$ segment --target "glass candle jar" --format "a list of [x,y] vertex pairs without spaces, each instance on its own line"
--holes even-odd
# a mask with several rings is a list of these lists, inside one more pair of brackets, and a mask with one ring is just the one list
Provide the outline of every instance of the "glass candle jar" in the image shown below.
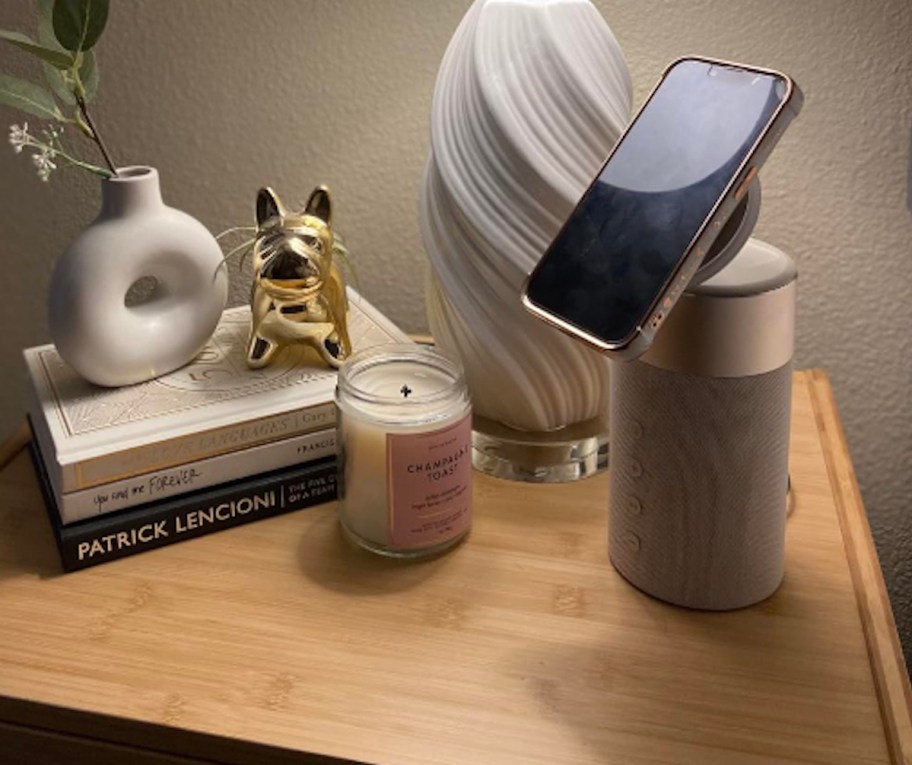
[[340,369],[335,398],[338,410],[338,437],[340,486],[339,519],[344,531],[355,543],[373,552],[394,557],[416,557],[440,552],[462,539],[469,531],[472,509],[471,404],[460,362],[436,351],[413,343],[370,348],[353,354]]

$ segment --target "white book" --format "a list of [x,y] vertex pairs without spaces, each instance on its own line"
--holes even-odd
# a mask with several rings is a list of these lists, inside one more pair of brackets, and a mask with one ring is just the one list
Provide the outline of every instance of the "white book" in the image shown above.
[[[51,489],[54,496],[62,525],[66,525],[131,507],[215,486],[244,477],[254,476],[295,465],[308,463],[335,454],[336,430],[331,428],[261,445],[74,492],[60,493],[52,484]],[[40,451],[43,455],[47,443],[37,432]]]
[[[59,496],[215,457],[335,426],[333,396],[337,372],[326,367],[314,350],[300,344],[287,349],[269,366],[255,371],[246,367],[245,353],[250,320],[249,306],[227,310],[209,342],[191,364],[148,382],[120,388],[102,388],[85,381],[63,361],[52,344],[24,350],[35,398],[30,412],[34,428],[46,445],[45,458],[50,483]],[[377,345],[410,341],[407,336],[358,294],[350,290],[349,330],[354,350]]]

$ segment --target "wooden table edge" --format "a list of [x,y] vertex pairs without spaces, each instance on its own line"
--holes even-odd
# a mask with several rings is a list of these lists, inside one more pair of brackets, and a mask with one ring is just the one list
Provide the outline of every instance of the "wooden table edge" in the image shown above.
[[860,493],[830,381],[824,370],[812,369],[801,373],[809,392],[832,489],[865,637],[872,672],[892,761],[897,764],[912,765],[912,692],[897,629],[863,502]]
[[[232,737],[203,730],[192,730],[174,725],[81,710],[0,695],[0,743],[6,744],[1,735],[6,731],[28,743],[34,742],[40,752],[44,752],[46,745],[56,746],[61,740],[81,745],[87,753],[84,759],[78,758],[66,760],[66,765],[103,765],[126,762],[123,758],[104,758],[108,753],[117,754],[122,747],[145,762],[175,765],[238,765],[371,765],[375,764],[303,749],[291,749],[261,741]],[[35,764],[49,762],[46,758],[37,758]],[[8,751],[0,744],[0,757]],[[31,765],[33,760],[21,760]]]

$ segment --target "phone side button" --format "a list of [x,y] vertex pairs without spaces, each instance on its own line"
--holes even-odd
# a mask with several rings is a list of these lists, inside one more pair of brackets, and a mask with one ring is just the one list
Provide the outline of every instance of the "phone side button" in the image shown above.
[[752,166],[748,171],[744,179],[739,186],[735,193],[735,200],[740,201],[746,192],[750,184],[754,179],[758,172],[757,166]]

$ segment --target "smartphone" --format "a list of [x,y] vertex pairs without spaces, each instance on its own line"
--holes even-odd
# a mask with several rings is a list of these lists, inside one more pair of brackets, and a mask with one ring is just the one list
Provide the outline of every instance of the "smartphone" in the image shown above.
[[779,72],[699,57],[686,57],[670,65],[523,286],[522,302],[531,313],[604,353],[619,358],[634,358],[647,350],[655,334],[694,275],[723,225],[734,211],[776,142],[803,105],[800,90],[790,78]]

